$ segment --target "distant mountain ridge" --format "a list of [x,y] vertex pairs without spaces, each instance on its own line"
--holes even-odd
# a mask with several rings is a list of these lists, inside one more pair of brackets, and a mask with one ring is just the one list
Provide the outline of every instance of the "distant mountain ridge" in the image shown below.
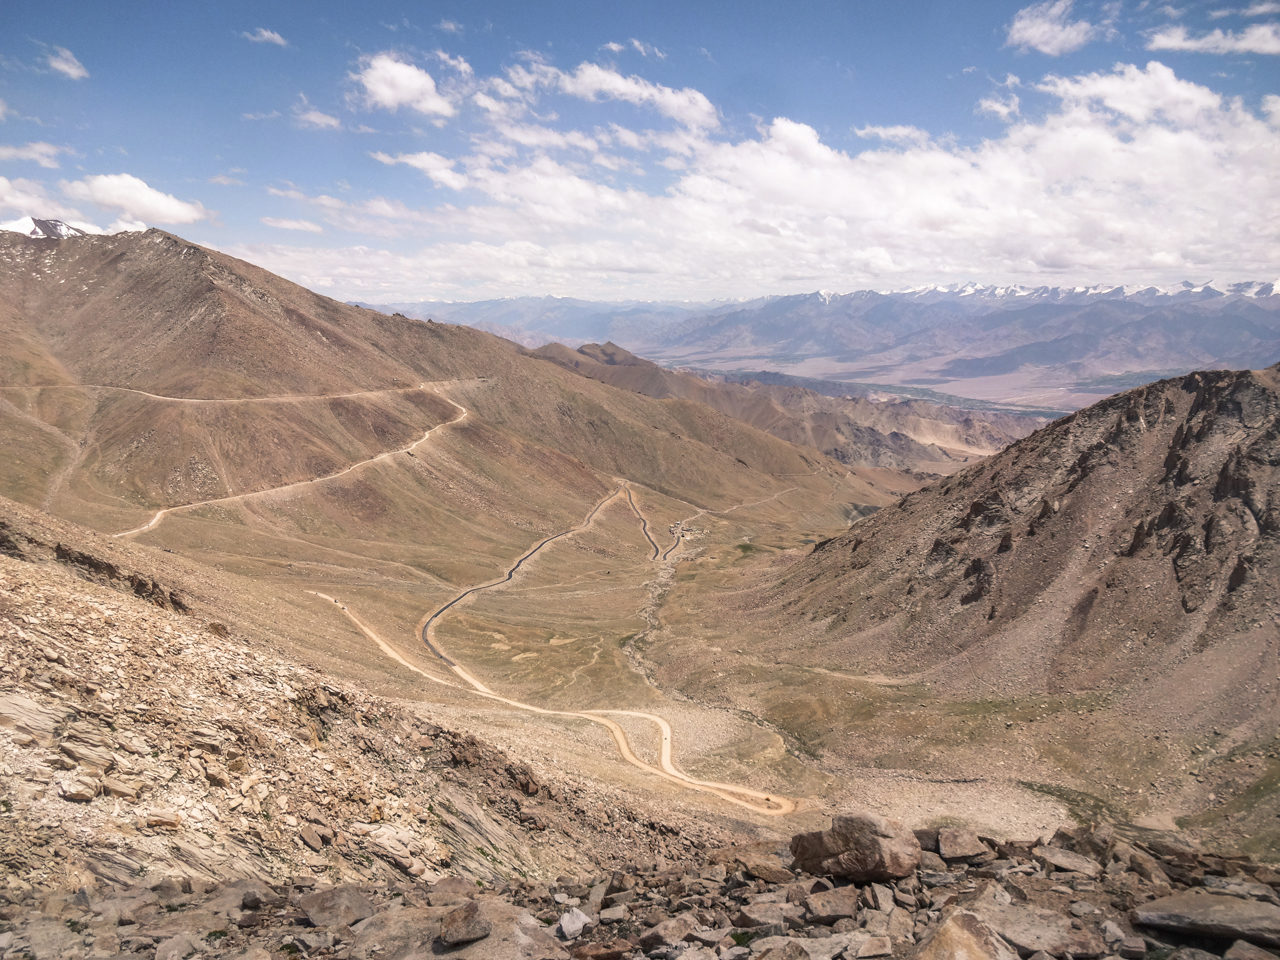
[[472,303],[395,304],[406,314],[474,325],[533,346],[559,340],[571,344],[610,341],[664,365],[695,367],[726,373],[764,370],[801,377],[871,384],[908,395],[920,388],[985,401],[1052,409],[1075,409],[1095,402],[1116,389],[1198,369],[1256,367],[1280,361],[1280,280],[1221,284],[1186,282],[1175,287],[938,285],[889,294],[866,290],[840,294],[825,291],[716,304],[605,304],[547,298],[520,298]]

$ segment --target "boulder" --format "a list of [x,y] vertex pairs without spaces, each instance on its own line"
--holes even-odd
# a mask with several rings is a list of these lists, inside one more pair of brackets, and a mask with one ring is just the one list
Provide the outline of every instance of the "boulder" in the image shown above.
[[650,952],[660,947],[669,947],[680,943],[698,926],[691,915],[685,913],[670,917],[653,926],[640,935],[640,948],[646,952]]
[[1018,960],[1018,954],[986,923],[972,912],[958,911],[950,915],[919,945],[914,954],[915,960]]
[[966,828],[944,827],[937,830],[937,853],[946,861],[963,860],[988,854],[989,850],[978,837],[975,832]]
[[1182,934],[1201,935],[1233,940],[1242,940],[1259,945],[1280,946],[1280,907],[1270,903],[1241,899],[1236,897],[1188,890],[1140,905],[1132,911],[1132,921],[1137,925],[1173,931]]
[[492,924],[482,912],[479,902],[472,900],[454,908],[441,919],[439,940],[449,946],[468,943],[486,938],[492,931]]
[[1069,954],[1077,958],[1099,957],[1107,951],[1101,936],[1096,931],[1075,926],[1069,916],[1059,912],[1023,903],[1003,903],[995,896],[992,888],[988,888],[974,903],[971,909],[981,920],[1017,949],[1020,954],[1027,955],[1040,951],[1059,957]]
[[557,925],[557,933],[562,939],[569,940],[576,939],[586,930],[595,925],[589,915],[575,907],[561,915]]
[[335,926],[349,926],[373,915],[375,908],[363,890],[356,884],[348,884],[317,891],[299,898],[298,905],[312,925],[319,928]]
[[814,923],[829,925],[843,918],[856,918],[858,910],[858,888],[853,886],[846,886],[810,894],[804,901],[804,905]]
[[858,883],[904,878],[914,872],[920,861],[921,848],[915,834],[900,823],[866,812],[834,817],[831,829],[794,835],[789,846],[797,867],[810,874],[842,877]]
[[1039,860],[1060,871],[1076,872],[1095,879],[1101,875],[1103,869],[1101,864],[1087,857],[1062,848],[1051,846],[1036,846],[1031,853]]

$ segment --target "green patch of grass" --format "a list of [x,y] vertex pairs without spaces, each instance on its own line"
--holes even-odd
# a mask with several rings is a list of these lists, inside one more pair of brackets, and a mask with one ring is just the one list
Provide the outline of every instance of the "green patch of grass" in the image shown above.
[[210,931],[206,936],[206,940],[211,943],[215,943],[229,935],[229,931],[225,929]]
[[745,946],[755,939],[755,934],[748,931],[734,931],[729,934],[730,937],[737,946]]

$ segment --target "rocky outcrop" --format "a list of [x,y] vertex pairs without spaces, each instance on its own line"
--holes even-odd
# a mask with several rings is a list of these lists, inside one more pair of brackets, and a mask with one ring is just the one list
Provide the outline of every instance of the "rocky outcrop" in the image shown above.
[[[853,883],[841,877],[789,871],[785,855],[758,844],[710,851],[679,863],[650,862],[554,883],[519,880],[486,889],[455,875],[430,882],[406,878],[318,887],[306,877],[278,883],[249,880],[213,882],[191,878],[90,884],[51,893],[13,884],[0,888],[0,956],[78,959],[119,955],[253,960],[288,955],[384,960],[439,956],[486,960],[860,960],[889,956],[922,960],[984,960],[1177,957],[1181,960],[1270,960],[1280,871],[1242,857],[1212,856],[1157,835],[1125,839],[1112,827],[1062,831],[1045,842],[999,842],[987,837],[944,847],[956,857],[924,851],[920,867],[893,881]],[[1044,853],[1071,854],[1101,867],[1100,871],[1064,869]]]
[[915,835],[901,824],[867,812],[835,817],[831,829],[798,835],[791,842],[791,851],[799,868],[813,874],[827,874],[858,882],[891,880],[907,876],[915,870],[920,860],[920,845]]

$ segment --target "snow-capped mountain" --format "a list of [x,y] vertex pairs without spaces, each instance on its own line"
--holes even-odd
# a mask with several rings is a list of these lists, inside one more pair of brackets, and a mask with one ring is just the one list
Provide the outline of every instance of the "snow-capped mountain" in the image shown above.
[[87,235],[92,232],[56,219],[44,219],[27,216],[11,222],[0,224],[0,229],[21,233],[32,238],[64,239],[70,237]]

